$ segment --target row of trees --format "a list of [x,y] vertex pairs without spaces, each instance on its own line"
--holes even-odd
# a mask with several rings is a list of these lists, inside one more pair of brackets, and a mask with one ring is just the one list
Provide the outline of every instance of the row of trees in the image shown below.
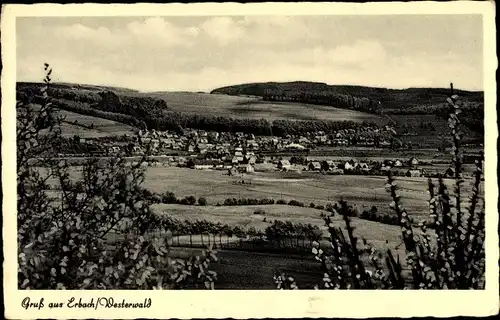
[[268,101],[279,101],[296,102],[330,106],[340,108],[355,110],[372,113],[380,113],[381,109],[380,103],[365,97],[361,98],[350,95],[341,94],[325,91],[287,91],[267,89],[263,96],[263,100]]
[[[278,246],[299,246],[299,240],[303,240],[301,245],[304,246],[306,239],[311,245],[313,241],[319,241],[322,236],[322,232],[319,227],[308,224],[294,223],[287,221],[274,220],[264,231],[255,229],[255,227],[251,227],[246,229],[239,226],[232,226],[218,222],[214,222],[206,220],[186,220],[177,219],[165,214],[158,216],[158,226],[159,230],[170,231],[174,237],[189,236],[190,246],[193,246],[193,235],[204,235],[208,237],[213,244],[218,240],[222,247],[222,237],[236,237],[241,239],[248,238],[262,238],[264,235],[268,241],[273,241],[277,242]],[[205,238],[202,237],[202,246]]]

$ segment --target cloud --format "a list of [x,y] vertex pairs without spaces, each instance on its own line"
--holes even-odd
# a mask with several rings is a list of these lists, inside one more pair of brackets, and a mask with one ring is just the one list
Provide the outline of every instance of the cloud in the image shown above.
[[208,20],[203,23],[201,27],[205,32],[209,36],[219,42],[220,44],[225,45],[231,42],[239,39],[243,36],[245,32],[243,28],[231,18],[227,17],[216,17]]
[[348,45],[342,45],[328,51],[328,55],[332,62],[346,64],[351,64],[378,63],[383,62],[386,58],[386,50],[380,42],[373,40],[357,40],[354,44]]
[[[354,84],[400,88],[411,86],[447,86],[451,80],[461,87],[480,89],[482,85],[482,52],[478,47],[482,39],[469,32],[462,35],[463,39],[428,36],[402,42],[401,32],[392,32],[396,25],[375,32],[360,27],[352,33],[347,32],[350,21],[337,22],[336,18],[283,16],[235,16],[231,17],[177,17],[65,19],[56,21],[46,18],[36,21],[26,18],[17,24],[17,64],[19,80],[40,80],[39,68],[45,62],[51,62],[60,81],[83,82],[99,84],[121,85],[144,90],[209,90],[219,86],[256,81],[279,81],[306,80],[340,84]],[[455,45],[478,40],[476,46]]]
[[157,17],[149,18],[144,21],[133,21],[127,25],[127,30],[138,40],[145,42],[153,40],[163,41],[159,45],[191,45],[193,40],[198,34],[198,29],[193,27],[187,28],[180,28],[175,26],[163,18]]

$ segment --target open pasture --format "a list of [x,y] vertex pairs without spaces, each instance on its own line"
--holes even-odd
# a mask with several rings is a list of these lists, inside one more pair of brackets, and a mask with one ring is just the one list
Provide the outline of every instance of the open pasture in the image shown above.
[[172,110],[182,112],[200,113],[221,116],[225,116],[239,118],[244,118],[259,119],[264,118],[268,120],[284,119],[293,120],[329,120],[342,121],[346,120],[357,121],[374,121],[380,123],[388,123],[387,119],[379,116],[353,110],[343,109],[333,107],[299,103],[285,102],[273,102],[263,101],[260,97],[234,96],[218,94],[183,92],[163,92],[159,93],[143,93],[152,97],[165,99],[168,105]]
[[[134,134],[135,129],[131,126],[118,122],[98,117],[88,116],[65,110],[59,109],[55,109],[57,115],[63,117],[63,121],[61,125],[62,136],[67,137],[72,137],[77,134],[81,138],[92,138],[110,136],[120,136],[125,134],[132,135]],[[32,105],[35,110],[36,110],[41,106],[37,105]]]
[[[276,200],[283,199],[287,201],[294,199],[303,202],[307,207],[312,201],[317,205],[323,205],[343,199],[361,211],[374,205],[377,206],[379,212],[388,212],[391,199],[385,188],[386,178],[382,176],[326,175],[309,172],[300,174],[296,173],[272,172],[258,172],[237,177],[227,175],[226,171],[198,170],[172,167],[168,168],[147,168],[145,186],[152,191],[161,192],[170,191],[175,193],[178,198],[192,195],[197,198],[206,197],[208,204],[214,205],[218,202],[223,203],[226,198],[272,198]],[[428,208],[427,179],[414,177],[397,177],[396,181],[400,187],[400,194],[404,205],[408,212],[416,218],[428,218]],[[464,190],[467,195],[472,188],[470,179],[464,181]],[[449,187],[452,187],[453,180],[445,180]]]

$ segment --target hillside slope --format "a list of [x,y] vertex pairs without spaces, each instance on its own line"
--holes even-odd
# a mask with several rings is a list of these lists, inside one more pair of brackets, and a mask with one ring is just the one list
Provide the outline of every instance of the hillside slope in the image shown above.
[[206,114],[243,119],[267,119],[268,121],[279,120],[326,120],[339,121],[348,120],[360,122],[365,121],[372,121],[381,124],[389,123],[385,117],[360,111],[343,109],[318,105],[293,103],[276,101],[264,101],[262,97],[252,96],[235,96],[231,95],[188,92],[155,92],[153,93],[140,93],[143,95],[167,101],[169,108],[173,111],[194,114]]

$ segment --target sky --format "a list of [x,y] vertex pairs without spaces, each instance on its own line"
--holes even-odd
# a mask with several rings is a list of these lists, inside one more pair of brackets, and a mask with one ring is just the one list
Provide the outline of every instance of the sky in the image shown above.
[[23,17],[16,20],[17,66],[17,81],[40,81],[43,77],[43,62],[49,62],[53,68],[54,81],[125,87],[145,91],[209,91],[218,87],[251,82],[284,81],[311,81],[345,85],[361,85],[392,88],[425,87],[448,87],[451,81],[456,88],[468,90],[483,90],[483,44],[482,17],[478,15],[407,15],[331,16],[258,16],[245,16],[81,17]]

